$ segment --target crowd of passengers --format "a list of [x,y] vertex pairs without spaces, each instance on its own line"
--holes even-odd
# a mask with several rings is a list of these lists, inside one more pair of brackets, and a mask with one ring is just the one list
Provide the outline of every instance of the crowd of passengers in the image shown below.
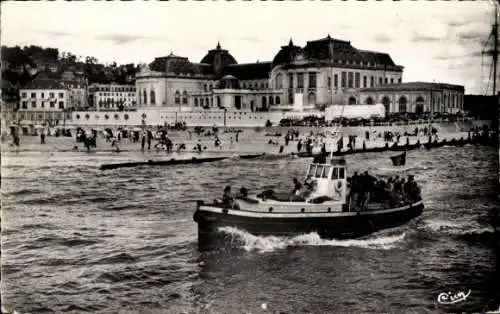
[[387,181],[382,179],[378,179],[372,176],[366,171],[362,175],[358,175],[358,173],[354,172],[353,176],[347,178],[349,192],[348,193],[348,204],[361,210],[366,209],[368,203],[371,202],[386,203],[391,207],[395,207],[421,200],[421,190],[417,183],[414,179],[414,175],[409,175],[407,180],[398,176],[388,178]]

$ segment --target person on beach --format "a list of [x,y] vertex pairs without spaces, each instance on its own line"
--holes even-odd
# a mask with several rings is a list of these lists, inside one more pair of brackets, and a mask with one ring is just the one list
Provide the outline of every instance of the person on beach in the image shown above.
[[143,132],[141,142],[141,149],[144,153],[144,151],[146,140],[146,134],[147,133]]
[[300,153],[302,148],[302,141],[300,138],[297,144],[297,152]]
[[214,145],[217,149],[217,147],[221,149],[222,149],[221,141],[218,137],[217,135],[214,143]]
[[43,129],[42,128],[40,136],[41,144],[45,144],[45,133]]
[[151,148],[151,143],[153,135],[151,131],[149,129],[147,132],[147,138],[148,150],[152,149]]

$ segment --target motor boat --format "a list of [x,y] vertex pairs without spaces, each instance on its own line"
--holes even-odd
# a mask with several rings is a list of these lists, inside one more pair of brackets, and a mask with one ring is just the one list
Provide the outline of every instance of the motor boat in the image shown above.
[[422,214],[424,208],[424,204],[419,192],[412,197],[404,196],[393,202],[385,198],[375,199],[357,207],[358,203],[350,192],[347,175],[347,163],[345,159],[331,156],[315,157],[308,167],[305,177],[305,181],[310,188],[305,193],[291,194],[276,193],[268,190],[255,195],[240,195],[231,200],[223,200],[217,199],[211,202],[198,201],[193,218],[198,226],[198,241],[200,245],[210,244],[211,240],[221,235],[220,227],[233,227],[258,236],[292,236],[316,232],[321,238],[332,239],[358,238],[380,230],[400,226]]

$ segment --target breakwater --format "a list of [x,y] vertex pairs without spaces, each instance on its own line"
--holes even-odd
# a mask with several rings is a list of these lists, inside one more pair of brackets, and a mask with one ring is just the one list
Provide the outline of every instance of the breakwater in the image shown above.
[[[469,137],[465,140],[462,136],[460,139],[452,139],[450,140],[444,139],[440,141],[436,140],[430,140],[422,144],[418,139],[416,143],[412,144],[407,140],[406,144],[401,145],[396,142],[390,145],[387,141],[384,146],[374,147],[367,148],[364,144],[362,148],[345,150],[338,150],[333,152],[333,156],[341,156],[350,155],[358,153],[363,153],[382,152],[393,151],[397,152],[414,150],[423,147],[429,150],[445,146],[463,146],[467,144],[474,145],[484,145],[498,148],[499,141],[498,138],[498,134],[492,133],[493,134],[479,136]],[[316,157],[328,155],[332,152],[322,151],[324,152],[316,153],[306,152],[295,153],[293,154],[303,158],[310,157]]]
[[198,164],[205,163],[214,162],[236,157],[242,159],[251,159],[260,157],[266,154],[263,153],[261,154],[240,155],[232,156],[211,157],[203,158],[199,158],[193,157],[190,159],[178,159],[172,158],[168,160],[156,160],[158,161],[150,160],[142,162],[129,162],[121,163],[105,164],[101,165],[100,170],[108,170],[122,168],[127,168],[143,166],[168,166],[175,165]]

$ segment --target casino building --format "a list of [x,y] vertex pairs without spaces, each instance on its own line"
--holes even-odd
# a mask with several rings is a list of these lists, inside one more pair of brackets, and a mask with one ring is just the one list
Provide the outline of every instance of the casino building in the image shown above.
[[[389,54],[358,49],[349,42],[328,37],[310,41],[302,48],[291,41],[280,48],[272,61],[238,64],[235,58],[218,44],[203,57],[199,63],[191,62],[188,58],[172,54],[157,58],[148,65],[143,65],[136,77],[136,104],[137,112],[113,113],[115,119],[105,123],[141,125],[185,122],[189,125],[262,125],[268,120],[277,123],[281,119],[298,113],[303,116],[313,114],[322,114],[326,106],[384,103],[387,113],[402,112],[463,111],[463,86],[426,82],[402,83],[403,66],[396,64]],[[97,115],[74,112],[73,119],[79,124],[96,124]]]

